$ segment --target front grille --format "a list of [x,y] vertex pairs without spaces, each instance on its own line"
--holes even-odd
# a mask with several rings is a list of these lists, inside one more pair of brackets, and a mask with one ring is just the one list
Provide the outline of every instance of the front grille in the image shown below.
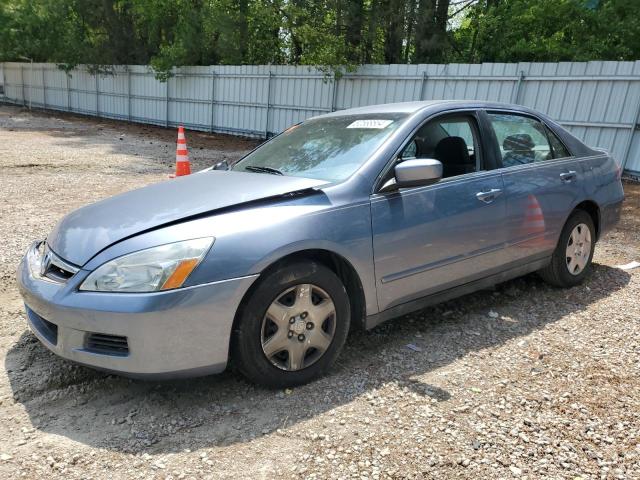
[[90,333],[87,337],[85,349],[90,352],[108,355],[121,356],[127,356],[129,352],[127,337],[97,333]]
[[63,283],[65,282],[74,275],[74,273],[66,270],[52,263],[51,263],[48,269],[45,271],[44,276],[54,281]]
[[63,283],[70,279],[73,275],[79,271],[79,268],[65,261],[53,252],[46,243],[40,246],[41,258],[41,275],[56,282]]
[[37,314],[32,310],[30,308],[26,307],[27,314],[33,326],[37,331],[41,335],[50,343],[53,345],[57,345],[58,329],[57,325],[46,320]]

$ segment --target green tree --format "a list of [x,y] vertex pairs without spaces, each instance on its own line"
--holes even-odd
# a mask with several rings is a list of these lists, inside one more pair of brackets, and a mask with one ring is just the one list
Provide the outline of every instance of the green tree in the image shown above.
[[586,0],[494,0],[480,2],[470,11],[462,25],[454,34],[463,55],[454,58],[459,61],[482,62],[556,61],[616,60],[635,59],[640,55],[640,3],[636,0],[604,0],[597,2]]
[[151,64],[160,78],[167,78],[174,66],[226,64],[288,64],[323,65],[330,71],[365,63],[409,63],[628,60],[640,58],[640,0],[0,0],[0,61],[32,59],[72,66],[85,63],[96,68],[117,64]]
[[447,28],[449,18],[450,0],[419,0],[418,5],[418,17],[422,20],[416,25],[415,53],[413,60],[417,63],[439,63],[446,61],[447,55],[450,49],[449,35]]

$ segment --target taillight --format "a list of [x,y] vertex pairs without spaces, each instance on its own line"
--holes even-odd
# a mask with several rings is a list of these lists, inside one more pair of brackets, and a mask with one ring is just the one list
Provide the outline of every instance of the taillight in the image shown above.
[[622,168],[620,164],[617,163],[619,162],[615,162],[616,166],[616,180],[621,180],[622,176]]

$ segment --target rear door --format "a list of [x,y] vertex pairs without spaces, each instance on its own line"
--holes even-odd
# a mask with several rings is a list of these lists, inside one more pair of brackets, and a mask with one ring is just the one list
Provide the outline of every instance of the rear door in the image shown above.
[[509,262],[524,263],[548,256],[554,249],[564,223],[580,196],[583,174],[576,160],[557,137],[538,118],[515,112],[488,111],[487,117],[495,136],[497,150],[502,163],[501,171],[503,176],[506,201],[506,258]]
[[468,112],[440,116],[422,125],[409,140],[398,161],[408,158],[436,158],[443,163],[444,178],[434,185],[403,189],[395,192],[375,193],[371,199],[374,258],[379,307],[381,311],[394,306],[483,276],[500,264],[501,249],[505,240],[505,201],[501,176],[488,161],[487,146],[481,136],[476,112]]

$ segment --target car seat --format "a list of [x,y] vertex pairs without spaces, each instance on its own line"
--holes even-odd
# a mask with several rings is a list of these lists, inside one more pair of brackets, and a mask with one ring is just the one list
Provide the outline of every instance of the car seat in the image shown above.
[[443,163],[443,177],[449,177],[474,172],[476,169],[475,160],[470,157],[467,145],[465,141],[462,137],[455,136],[451,136],[440,140],[436,146],[434,154],[436,159]]
[[503,142],[503,148],[505,152],[503,156],[503,166],[508,167],[523,164],[531,163],[535,161],[535,151],[532,149],[536,146],[532,138],[529,134],[515,134],[506,137]]

